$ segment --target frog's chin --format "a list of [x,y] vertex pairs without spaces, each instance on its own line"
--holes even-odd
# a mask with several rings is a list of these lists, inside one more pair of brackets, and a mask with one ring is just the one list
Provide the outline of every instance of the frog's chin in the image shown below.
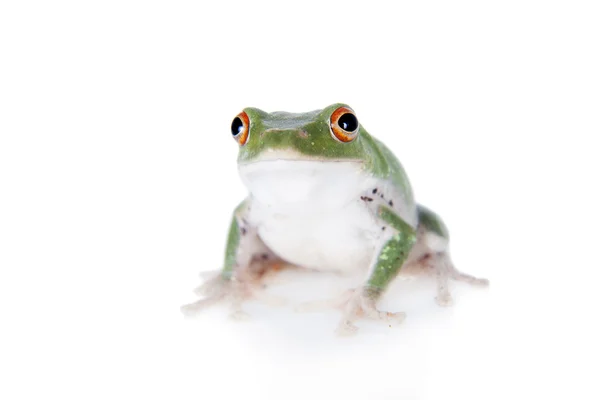
[[273,158],[239,164],[239,172],[242,180],[255,200],[274,209],[300,210],[310,207],[310,211],[315,212],[317,208],[325,211],[345,205],[360,197],[360,193],[372,184],[373,178],[364,172],[362,160],[297,159]]

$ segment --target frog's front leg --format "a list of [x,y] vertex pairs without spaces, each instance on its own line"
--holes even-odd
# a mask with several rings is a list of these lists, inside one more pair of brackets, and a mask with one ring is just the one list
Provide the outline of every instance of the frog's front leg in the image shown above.
[[241,308],[242,302],[250,297],[257,295],[259,289],[262,289],[262,279],[269,268],[276,268],[281,265],[280,260],[266,246],[257,234],[257,229],[248,222],[250,200],[245,200],[235,210],[232,218],[228,235],[223,268],[217,275],[209,279],[194,291],[198,294],[205,297],[190,304],[184,305],[181,309],[185,315],[194,315],[209,306],[221,302],[228,302],[232,305],[232,317],[241,317],[246,316]]
[[358,329],[353,323],[360,317],[398,322],[404,320],[405,314],[401,312],[395,313],[380,311],[376,308],[376,303],[388,285],[395,277],[406,260],[416,240],[416,231],[401,218],[389,207],[381,205],[377,209],[377,217],[389,226],[387,235],[383,237],[382,243],[372,263],[369,275],[363,286],[355,290],[345,307],[343,317],[336,331],[340,334],[349,334],[354,332]]

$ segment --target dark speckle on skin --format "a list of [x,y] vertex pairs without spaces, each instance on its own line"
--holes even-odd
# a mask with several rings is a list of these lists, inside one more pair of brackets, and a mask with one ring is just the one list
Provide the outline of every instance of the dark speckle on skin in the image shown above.
[[242,227],[241,227],[240,231],[242,235],[245,235],[247,232],[246,228]]
[[268,259],[268,254],[264,253],[261,255],[262,260],[263,259],[264,260]]
[[364,196],[361,196],[361,200],[371,202],[374,200],[370,197]]
[[383,225],[381,229],[382,231],[386,229],[385,225],[384,227]]
[[372,190],[372,194],[376,194],[377,192],[377,188],[375,188]]
[[390,206],[391,207],[393,207],[393,202],[391,199],[388,203]]

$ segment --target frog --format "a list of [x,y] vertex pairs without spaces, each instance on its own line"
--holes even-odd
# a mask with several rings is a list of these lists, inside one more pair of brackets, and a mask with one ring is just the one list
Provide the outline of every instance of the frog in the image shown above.
[[194,315],[207,306],[228,299],[236,305],[236,312],[241,312],[240,304],[254,292],[267,264],[281,262],[303,269],[341,273],[359,273],[363,283],[348,291],[339,305],[342,315],[335,331],[341,334],[351,334],[358,330],[357,322],[362,318],[401,323],[406,313],[381,311],[376,305],[400,271],[409,268],[427,269],[435,276],[437,291],[435,300],[441,307],[453,304],[448,282],[455,280],[479,286],[488,286],[490,281],[458,271],[450,257],[448,228],[437,214],[416,202],[408,176],[399,160],[385,144],[367,132],[350,106],[343,103],[336,103],[321,109],[303,113],[267,112],[251,107],[246,108],[233,118],[230,134],[239,145],[237,161],[239,175],[249,194],[234,210],[227,236],[223,265],[218,274],[204,283],[197,291],[203,298],[181,308],[185,315]]

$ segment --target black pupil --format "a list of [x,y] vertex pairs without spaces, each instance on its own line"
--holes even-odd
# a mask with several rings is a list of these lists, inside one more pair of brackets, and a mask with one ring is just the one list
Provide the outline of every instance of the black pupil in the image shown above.
[[242,132],[244,128],[242,120],[238,117],[236,117],[233,121],[231,127],[231,131],[233,136],[236,136]]
[[344,130],[350,132],[351,132],[355,131],[358,127],[358,123],[357,119],[355,115],[350,113],[346,113],[341,116],[338,121],[338,125]]

